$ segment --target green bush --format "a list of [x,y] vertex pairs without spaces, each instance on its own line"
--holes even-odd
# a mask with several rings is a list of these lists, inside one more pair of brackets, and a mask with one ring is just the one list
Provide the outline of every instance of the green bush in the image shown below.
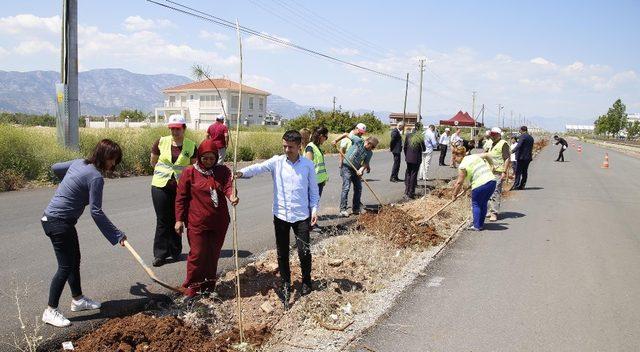
[[303,128],[307,128],[312,129],[319,126],[325,126],[331,133],[342,133],[350,131],[357,123],[364,123],[367,127],[368,133],[378,134],[388,131],[388,126],[383,124],[373,113],[367,113],[359,115],[346,111],[327,112],[315,109],[311,109],[308,113],[302,115],[295,119],[291,120],[286,123],[286,129],[292,129],[299,130]]

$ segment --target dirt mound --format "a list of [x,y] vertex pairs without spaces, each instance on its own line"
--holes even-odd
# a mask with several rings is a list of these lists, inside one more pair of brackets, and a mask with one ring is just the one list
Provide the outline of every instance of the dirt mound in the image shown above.
[[[239,337],[236,330],[226,332],[212,337],[205,329],[199,329],[185,324],[182,320],[172,316],[155,317],[142,313],[127,317],[109,320],[93,333],[86,335],[75,342],[75,351],[105,351],[136,352],[145,351],[149,352],[154,351],[230,351],[230,346],[239,342]],[[256,345],[260,345],[268,336],[266,328],[249,330],[245,333],[247,340]]]
[[439,198],[451,198],[453,189],[451,188],[435,188],[430,194],[435,196]]
[[425,225],[418,225],[415,218],[404,211],[394,207],[384,207],[378,214],[366,213],[359,216],[357,223],[357,228],[371,234],[385,239],[389,241],[399,248],[415,247],[425,248],[429,246],[437,245],[442,239],[431,226]]

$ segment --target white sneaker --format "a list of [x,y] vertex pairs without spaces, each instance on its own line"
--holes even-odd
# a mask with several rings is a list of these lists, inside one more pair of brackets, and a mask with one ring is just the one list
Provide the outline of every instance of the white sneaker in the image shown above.
[[102,303],[94,301],[89,298],[85,296],[84,296],[79,300],[72,299],[71,308],[71,310],[75,312],[79,311],[88,310],[100,309]]
[[344,210],[340,212],[340,216],[345,217],[349,217],[349,213],[345,210]]
[[58,327],[68,327],[72,323],[61,314],[58,310],[53,308],[47,307],[44,312],[42,317],[42,321],[47,324],[49,324]]

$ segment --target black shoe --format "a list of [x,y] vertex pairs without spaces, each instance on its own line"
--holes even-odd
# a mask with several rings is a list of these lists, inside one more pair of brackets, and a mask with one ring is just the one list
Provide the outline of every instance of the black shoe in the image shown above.
[[166,262],[167,261],[163,258],[154,258],[152,265],[155,267],[159,267],[163,266]]
[[310,283],[303,283],[302,286],[301,292],[301,296],[305,296],[311,293],[313,289],[312,288],[312,284]]

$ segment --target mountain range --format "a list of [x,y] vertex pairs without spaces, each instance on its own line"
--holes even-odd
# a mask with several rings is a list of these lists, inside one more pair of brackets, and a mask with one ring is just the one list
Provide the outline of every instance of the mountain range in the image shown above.
[[[79,73],[79,88],[80,110],[82,115],[110,115],[117,114],[124,109],[136,109],[146,112],[151,112],[163,102],[162,89],[193,81],[189,77],[172,74],[156,74],[150,75],[133,73],[123,69],[96,69]],[[56,109],[55,98],[55,83],[60,82],[60,74],[54,71],[32,71],[26,72],[0,71],[0,111],[40,114],[45,113],[54,114]],[[293,118],[305,113],[311,108],[330,110],[332,107],[320,106],[300,105],[284,97],[273,94],[267,99],[267,109],[288,118]],[[537,116],[529,118],[534,124],[551,131],[562,131],[565,124],[593,124],[593,117],[575,119],[562,117],[547,117]],[[436,123],[441,119],[447,119],[454,115],[456,111],[452,111],[451,115],[425,116],[425,123]],[[389,111],[375,111],[374,114],[383,122],[388,123]],[[358,114],[372,111],[368,109],[350,110]]]
[[[146,112],[151,112],[162,103],[163,99],[162,89],[193,81],[185,76],[170,74],[158,74],[150,75],[133,73],[123,69],[96,69],[79,73],[79,91],[80,109],[82,115],[110,115],[117,114],[124,109],[136,109]],[[45,113],[54,114],[56,109],[55,98],[55,83],[60,82],[60,73],[53,71],[32,71],[26,72],[0,71],[0,111],[17,112],[41,114]],[[269,95],[267,109],[288,118],[293,118],[305,113],[312,108],[329,110],[329,107],[301,105],[278,95]],[[376,114],[384,122],[388,121],[389,112],[376,112]],[[357,114],[371,111],[364,109],[353,111]]]

